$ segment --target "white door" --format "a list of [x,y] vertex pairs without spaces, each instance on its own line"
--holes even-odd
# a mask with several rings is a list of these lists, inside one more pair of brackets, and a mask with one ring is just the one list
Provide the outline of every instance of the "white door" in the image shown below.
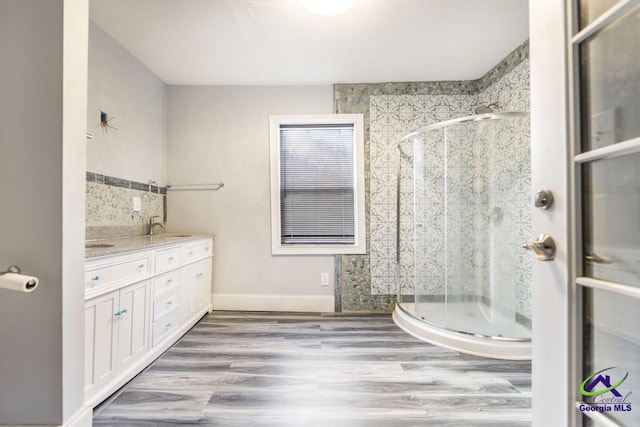
[[534,262],[533,311],[533,426],[640,426],[640,0],[531,0],[531,80],[532,180],[534,190],[548,187],[555,195],[554,205],[547,210],[535,209],[533,217],[534,234],[550,234],[556,241],[556,254],[554,260]]

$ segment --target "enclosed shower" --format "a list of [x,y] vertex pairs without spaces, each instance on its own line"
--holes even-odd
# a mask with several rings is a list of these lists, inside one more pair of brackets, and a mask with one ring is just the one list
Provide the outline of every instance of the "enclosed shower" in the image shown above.
[[521,112],[485,113],[446,121],[424,127],[403,137],[397,145],[400,154],[397,172],[397,303],[393,318],[401,328],[418,338],[463,352],[489,357],[508,359],[529,359],[531,355],[531,319],[530,314],[531,258],[521,246],[531,237],[529,115]]

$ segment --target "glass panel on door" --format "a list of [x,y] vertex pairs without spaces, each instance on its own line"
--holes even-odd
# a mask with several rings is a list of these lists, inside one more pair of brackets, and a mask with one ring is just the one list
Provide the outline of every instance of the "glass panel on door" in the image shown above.
[[581,386],[580,391],[583,402],[589,402],[589,406],[623,426],[640,426],[640,402],[637,395],[640,390],[640,307],[640,299],[600,290],[586,288],[583,294],[583,313],[584,317],[583,332],[583,370],[581,378],[584,382]]
[[633,9],[621,18],[581,44],[579,48],[582,151],[592,150],[635,138],[640,137],[640,87],[638,83],[640,76],[640,6]]
[[[577,349],[576,394],[578,417],[583,426],[640,426],[640,273],[640,5],[638,1],[579,0],[579,27],[591,26],[572,40],[577,78],[574,88],[579,100],[579,111],[574,119],[574,127],[579,138],[576,142],[576,171],[577,193],[576,218],[582,229],[576,232],[579,260],[576,294],[582,306],[576,306],[578,321],[573,331],[582,345]],[[619,10],[607,20],[597,20],[609,10]]]
[[640,288],[640,202],[640,153],[590,162],[582,166],[583,170],[582,182],[583,188],[583,211],[584,275]]
[[618,0],[580,0],[579,9],[579,19],[580,29],[584,28],[618,2]]

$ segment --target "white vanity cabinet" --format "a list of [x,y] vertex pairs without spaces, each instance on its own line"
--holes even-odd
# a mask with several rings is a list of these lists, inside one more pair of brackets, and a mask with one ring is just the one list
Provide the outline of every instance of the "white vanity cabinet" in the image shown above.
[[211,269],[212,265],[211,258],[197,262],[185,268],[185,283],[188,284],[188,300],[187,317],[192,316],[203,309],[205,303],[206,295],[211,293]]
[[119,311],[118,291],[114,291],[85,302],[85,338],[84,342],[85,352],[85,373],[84,377],[85,383],[84,391],[86,396],[92,395],[98,388],[109,380],[115,375],[117,362],[116,355],[112,350],[115,346],[117,341],[117,324],[114,320],[114,313]]
[[85,394],[90,395],[113,377],[143,355],[149,347],[148,329],[147,325],[149,320],[148,297],[150,281],[146,280],[105,294],[87,301],[85,305]]
[[[198,312],[202,310],[206,304],[205,300],[207,295],[211,293],[211,280],[212,262],[211,257],[193,264],[191,271],[191,285],[190,290],[195,296],[195,301],[191,303],[195,305],[195,311]],[[194,306],[190,306],[191,309]]]
[[152,260],[151,253],[146,253],[129,254],[113,257],[109,257],[104,260],[96,260],[85,264],[85,286],[86,294],[93,294],[101,291],[107,287],[111,288],[134,282],[149,277],[152,273]]
[[[158,345],[167,336],[179,326],[181,322],[180,309],[181,304],[180,297],[180,292],[179,287],[184,286],[180,280],[177,286],[173,286],[166,288],[164,292],[154,295],[153,302],[153,321],[152,326],[153,346]],[[179,270],[174,273],[181,273]],[[170,277],[169,281],[174,281]],[[181,277],[181,274],[176,275]]]
[[183,270],[183,281],[185,285],[183,290],[181,299],[184,306],[182,312],[182,316],[186,318],[192,317],[196,313],[202,310],[204,306],[203,300],[206,300],[206,296],[211,294],[212,250],[212,242],[208,241],[199,241],[185,246],[184,250],[184,259],[191,263]]
[[87,405],[95,406],[132,378],[171,346],[205,314],[212,310],[211,299],[212,238],[201,239],[156,246],[150,249],[103,256],[87,259],[85,267],[85,400]]
[[117,367],[118,371],[122,371],[139,358],[145,354],[149,347],[149,335],[147,326],[149,322],[149,297],[150,281],[147,280],[128,286],[119,291],[119,311],[115,313],[113,317],[115,322],[117,322]]

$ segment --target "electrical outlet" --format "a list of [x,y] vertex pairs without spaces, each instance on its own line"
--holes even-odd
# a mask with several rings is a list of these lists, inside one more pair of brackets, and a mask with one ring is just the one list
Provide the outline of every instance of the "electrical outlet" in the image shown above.
[[137,196],[133,197],[133,211],[136,212],[140,212],[141,210],[141,198]]
[[323,287],[325,287],[329,286],[329,274],[327,273],[321,273],[320,276],[320,285]]

